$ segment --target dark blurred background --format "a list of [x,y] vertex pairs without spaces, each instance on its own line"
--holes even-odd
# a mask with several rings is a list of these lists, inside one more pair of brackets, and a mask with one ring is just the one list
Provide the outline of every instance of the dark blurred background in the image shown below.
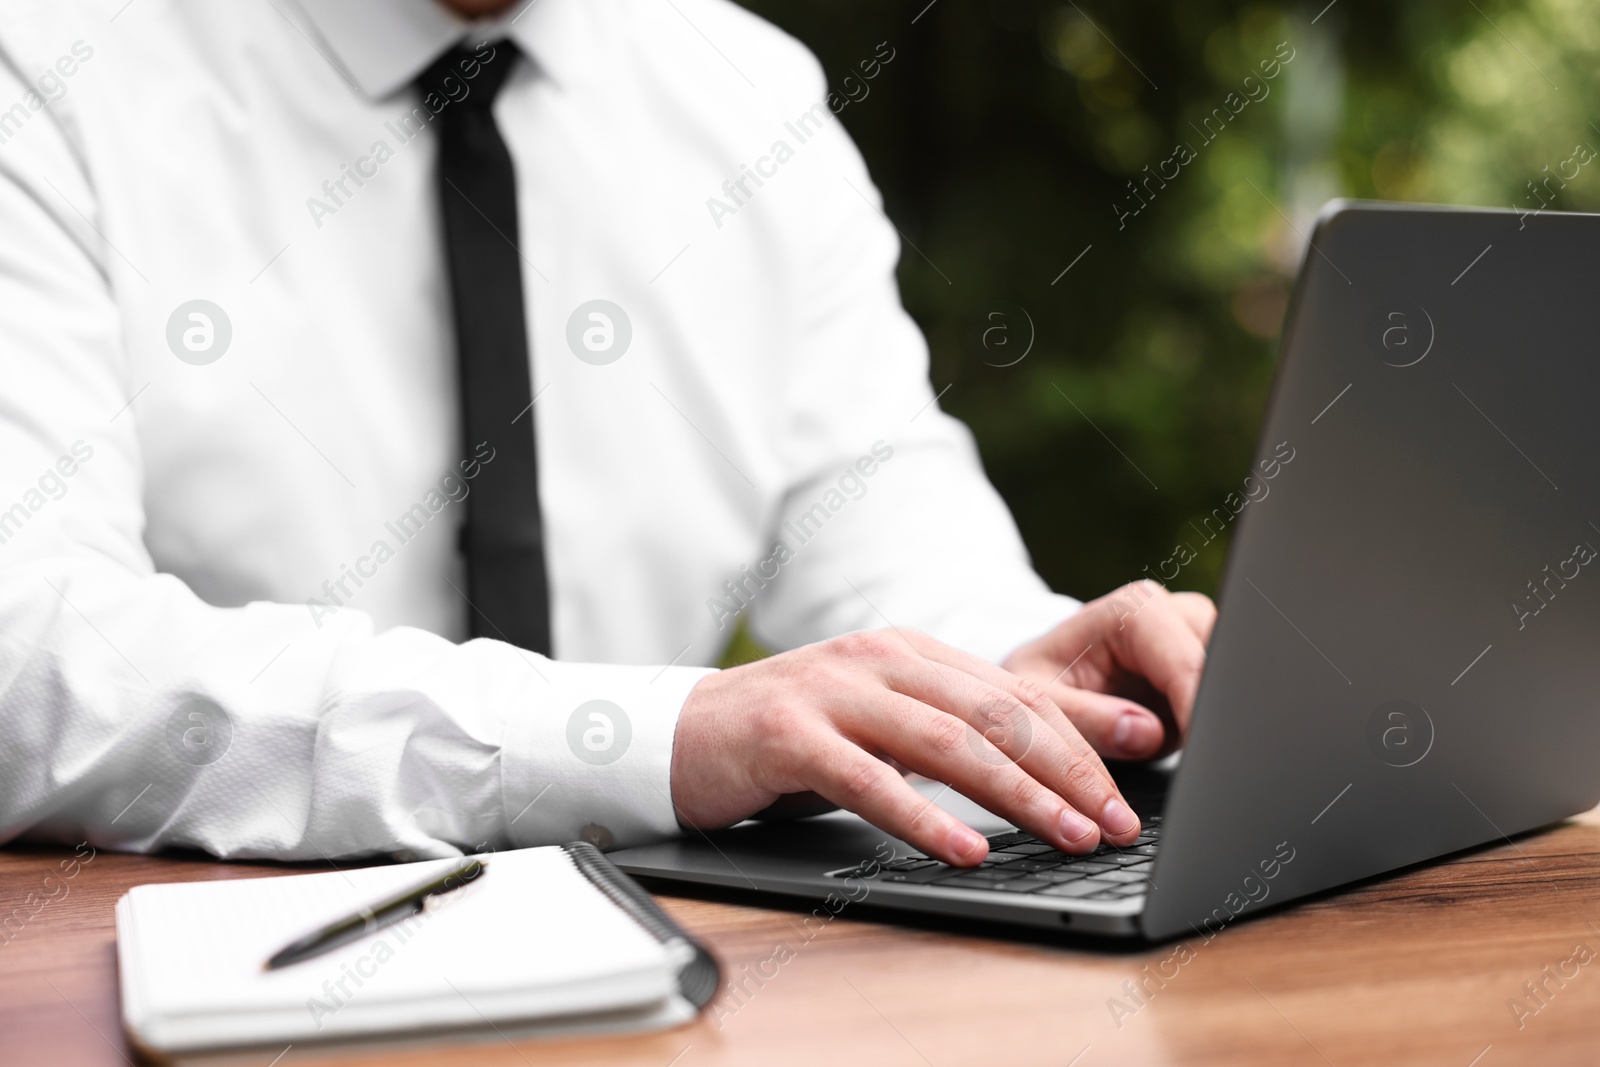
[[[1593,210],[1600,201],[1592,166],[1573,162],[1575,145],[1600,147],[1589,113],[1600,50],[1600,6],[1573,0],[1509,4],[1486,0],[1343,0],[1294,3],[929,0],[743,0],[816,51],[844,105],[839,117],[862,149],[897,225],[920,252],[905,247],[899,274],[905,301],[932,343],[932,380],[944,407],[975,430],[989,475],[1011,505],[1039,570],[1056,590],[1087,598],[1155,570],[1189,528],[1238,488],[1250,462],[1291,280],[1317,208],[1333,196]],[[1227,543],[1220,537],[1174,583],[1214,594]],[[882,41],[895,57],[864,78]],[[1176,171],[1132,193],[1127,183]],[[1186,163],[1172,158],[1179,143],[1194,154]]]

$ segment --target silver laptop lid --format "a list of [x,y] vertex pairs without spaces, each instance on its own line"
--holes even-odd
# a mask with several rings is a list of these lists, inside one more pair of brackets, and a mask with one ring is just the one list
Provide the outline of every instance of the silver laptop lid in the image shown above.
[[1231,528],[1234,538],[1188,749],[1176,775],[1142,928],[1155,939],[1221,926],[1234,916],[1545,824],[1593,807],[1600,798],[1600,271],[1600,217],[1335,202],[1324,210],[1314,230],[1285,326],[1282,358],[1254,468],[1205,529]]

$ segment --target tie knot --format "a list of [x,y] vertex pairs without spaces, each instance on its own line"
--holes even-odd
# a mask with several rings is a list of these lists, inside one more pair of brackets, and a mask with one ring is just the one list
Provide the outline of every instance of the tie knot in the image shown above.
[[[515,45],[506,39],[470,46],[460,45],[443,54],[418,77],[416,82],[424,97],[424,103],[432,113],[438,114],[452,107],[489,108],[509,75],[518,53]],[[428,99],[430,93],[438,97],[439,103]]]

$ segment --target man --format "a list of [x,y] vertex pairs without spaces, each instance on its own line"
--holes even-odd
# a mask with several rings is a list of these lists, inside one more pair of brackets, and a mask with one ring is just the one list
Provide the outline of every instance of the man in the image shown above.
[[[896,238],[858,156],[830,113],[822,72],[802,47],[725,0],[239,0],[39,2],[0,13],[0,360],[0,837],[73,838],[134,850],[186,844],[223,856],[435,855],[587,837],[605,846],[738,821],[793,793],[819,793],[951,863],[978,863],[984,840],[910,790],[903,769],[939,777],[1057,846],[1079,852],[1139,830],[1099,757],[1147,758],[1178,744],[1192,704],[1213,612],[1208,601],[1145,584],[1084,606],[1048,591],[1030,569],[1011,519],[982,474],[968,434],[933,403],[923,342],[894,293]],[[738,616],[781,655],[724,672],[710,671]]]

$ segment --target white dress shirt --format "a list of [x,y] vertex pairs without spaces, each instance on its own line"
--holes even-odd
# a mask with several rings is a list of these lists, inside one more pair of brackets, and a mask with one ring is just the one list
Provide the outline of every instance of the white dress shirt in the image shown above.
[[[897,239],[857,153],[825,104],[824,74],[803,46],[726,0],[541,0],[497,26],[467,26],[427,0],[9,0],[0,11],[0,763],[0,840],[26,835],[138,850],[191,845],[225,857],[315,858],[381,852],[427,855],[587,838],[619,846],[677,832],[668,773],[677,712],[743,615],[759,640],[786,649],[859,628],[914,627],[995,660],[1076,609],[1033,574],[1008,511],[983,476],[969,433],[934,403],[923,340],[895,293]],[[494,108],[517,171],[525,291],[556,659],[466,635],[465,575],[456,539],[481,453],[461,436],[429,106],[410,82],[451,44],[505,35],[524,53]]]

